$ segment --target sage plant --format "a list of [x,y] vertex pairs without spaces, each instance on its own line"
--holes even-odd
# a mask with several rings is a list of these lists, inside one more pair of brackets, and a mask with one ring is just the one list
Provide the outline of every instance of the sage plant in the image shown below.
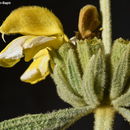
[[130,45],[129,41],[120,38],[112,42],[111,35],[112,31],[110,9],[110,0],[100,0],[100,14],[94,5],[85,5],[80,11],[79,15],[78,32],[76,32],[75,36],[69,39],[64,33],[62,25],[60,21],[52,12],[45,8],[36,6],[32,6],[22,7],[15,10],[9,15],[0,27],[0,31],[4,41],[4,35],[20,33],[20,34],[24,35],[13,40],[0,54],[0,66],[7,67],[13,67],[23,56],[26,62],[32,59],[34,60],[21,77],[21,80],[33,84],[43,80],[49,74],[51,75],[56,85],[57,92],[60,98],[72,106],[71,108],[64,109],[44,114],[31,114],[4,121],[0,123],[0,129],[3,130],[64,130],[81,118],[93,112],[95,118],[94,129],[97,130],[112,130],[114,121],[115,114],[118,113],[122,115],[124,119],[130,122],[130,111],[128,108],[130,105],[130,84],[129,80],[130,74]]

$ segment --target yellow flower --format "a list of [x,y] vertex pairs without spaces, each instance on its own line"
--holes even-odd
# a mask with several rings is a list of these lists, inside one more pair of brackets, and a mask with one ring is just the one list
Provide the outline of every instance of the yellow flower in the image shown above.
[[24,6],[26,7],[22,7],[15,10],[7,17],[3,23],[0,28],[0,33],[1,31],[2,35],[7,34],[14,34],[18,33],[24,35],[17,38],[10,42],[5,49],[2,50],[0,54],[0,66],[6,67],[10,67],[14,66],[17,62],[19,62],[22,57],[24,57],[25,61],[27,62],[31,60],[33,57],[33,62],[21,77],[21,80],[33,84],[38,82],[43,79],[50,73],[50,69],[49,69],[51,58],[49,54],[49,50],[50,52],[52,48],[56,49],[65,42],[69,41],[67,37],[64,33],[62,25],[59,19],[50,11],[48,9],[36,6]]

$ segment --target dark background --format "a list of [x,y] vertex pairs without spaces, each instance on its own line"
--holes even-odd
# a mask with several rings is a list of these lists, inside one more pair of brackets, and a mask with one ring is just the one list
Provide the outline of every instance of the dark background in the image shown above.
[[[71,107],[68,104],[63,102],[57,95],[55,86],[51,78],[49,77],[45,80],[39,83],[32,85],[21,82],[19,78],[29,65],[31,63],[25,63],[23,59],[19,63],[12,68],[8,68],[10,69],[0,67],[0,121],[31,113],[45,113],[49,111]],[[64,27],[65,33],[70,37],[74,35],[74,31],[77,31],[78,15],[80,8],[87,4],[91,4],[95,5],[99,8],[98,0],[42,0],[15,0],[13,1],[7,0],[11,2],[11,5],[0,5],[0,25],[2,22],[9,14],[12,10],[21,6],[26,5],[37,5],[46,7],[53,11],[57,15],[61,21]],[[122,37],[126,39],[130,39],[130,0],[112,0],[112,12],[113,36],[113,40],[119,37]],[[94,120],[93,115],[89,115],[83,118],[73,125],[69,130],[86,130],[84,129],[93,130],[93,122]],[[114,126],[114,130],[129,130],[130,127],[126,121],[119,115],[117,115]],[[2,50],[10,41],[18,36],[18,35],[14,36],[5,36],[7,43],[4,43],[1,38],[0,43],[0,50]]]

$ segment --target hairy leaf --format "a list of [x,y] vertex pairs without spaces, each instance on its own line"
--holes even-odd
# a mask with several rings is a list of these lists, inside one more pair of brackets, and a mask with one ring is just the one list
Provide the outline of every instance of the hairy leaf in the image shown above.
[[115,109],[119,110],[118,111],[124,118],[125,119],[130,123],[130,110],[127,109],[122,107],[119,107]]
[[54,112],[46,114],[42,114],[26,115],[22,117],[16,118],[9,120],[4,121],[0,123],[0,129],[3,130],[64,130],[74,123],[76,121],[82,117],[90,113],[91,112],[91,108],[87,107],[84,107],[80,108],[73,108],[61,110]]

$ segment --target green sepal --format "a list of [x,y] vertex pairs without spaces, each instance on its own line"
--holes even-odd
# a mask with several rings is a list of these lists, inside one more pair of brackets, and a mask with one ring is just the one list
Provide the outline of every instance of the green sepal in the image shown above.
[[58,53],[58,50],[55,50],[51,48],[53,50],[49,51],[49,53],[51,57],[51,62],[55,65],[56,64],[60,66],[62,66],[63,62],[62,59]]
[[55,48],[55,50],[51,48],[52,50],[51,52],[50,50],[50,55],[55,65],[56,64],[59,66],[65,67],[65,62],[66,62],[69,49],[72,48],[73,45],[70,43],[64,43],[57,51]]
[[53,74],[52,76],[56,84],[57,91],[59,96],[60,96],[61,99],[75,107],[86,106],[86,104],[82,98],[78,96],[72,88],[64,71],[62,68],[56,65],[54,68]]
[[61,57],[63,61],[64,66],[66,62],[67,60],[69,48],[70,49],[74,47],[73,44],[69,43],[65,43],[59,48],[58,53]]
[[104,88],[105,84],[105,62],[103,57],[103,53],[102,55],[101,50],[99,50],[97,55],[93,55],[89,61],[88,66],[87,65],[86,70],[83,76],[83,86],[84,98],[87,104],[89,104],[91,106],[98,106],[103,97]]
[[129,43],[126,49],[122,55],[120,59],[120,60],[115,67],[115,69],[113,71],[111,86],[110,94],[110,98],[113,100],[119,97],[119,95],[120,97],[126,85],[127,79],[129,78],[130,64],[129,65],[130,61],[130,45]]
[[86,43],[88,44],[91,55],[91,56],[95,54],[97,54],[97,53],[100,48],[103,52],[104,49],[103,44],[101,40],[102,39],[99,39],[95,37],[96,38],[90,39],[86,39]]
[[77,50],[81,65],[83,73],[85,69],[91,56],[91,51],[90,53],[89,47],[85,39],[84,41],[82,40],[78,41],[77,42]]
[[90,59],[92,55],[97,53],[99,49],[103,50],[103,45],[101,40],[95,37],[96,38],[90,39],[81,40],[77,41],[77,50],[79,57],[81,65],[81,67],[83,71],[84,72],[89,60]]
[[130,110],[127,109],[122,107],[117,107],[116,109],[124,118],[126,120],[130,123]]
[[113,105],[119,107],[123,107],[121,106],[125,107],[129,107],[130,105],[130,85],[129,88],[126,93],[121,95],[121,96],[114,100],[112,102]]
[[10,120],[6,120],[0,123],[0,130],[64,130],[74,123],[76,121],[82,117],[92,112],[92,109],[89,107],[84,107],[80,108],[73,108],[65,109],[50,113],[46,114],[40,114],[26,115],[22,117],[15,118]]
[[99,105],[99,101],[97,96],[95,92],[94,85],[94,77],[93,66],[94,68],[93,64],[95,59],[95,55],[93,55],[89,62],[86,70],[83,76],[83,89],[82,87],[84,94],[84,99],[87,104],[92,106],[95,107],[98,105]]
[[94,81],[95,87],[94,85],[96,95],[97,95],[99,100],[102,101],[104,94],[105,85],[106,81],[106,69],[105,60],[105,56],[103,51],[99,50],[96,56],[94,67],[94,71],[95,83]]
[[128,47],[128,43],[130,42],[121,38],[118,39],[116,39],[113,44],[111,55],[111,60],[112,70],[114,70],[118,63],[119,63],[120,59],[122,56],[122,55]]
[[71,85],[71,86],[75,92],[76,93],[80,96],[81,96],[83,95],[81,89],[82,85],[81,72],[80,68],[79,67],[78,59],[76,53],[74,49],[69,49],[67,57],[66,69],[67,68],[66,70],[68,79]]

